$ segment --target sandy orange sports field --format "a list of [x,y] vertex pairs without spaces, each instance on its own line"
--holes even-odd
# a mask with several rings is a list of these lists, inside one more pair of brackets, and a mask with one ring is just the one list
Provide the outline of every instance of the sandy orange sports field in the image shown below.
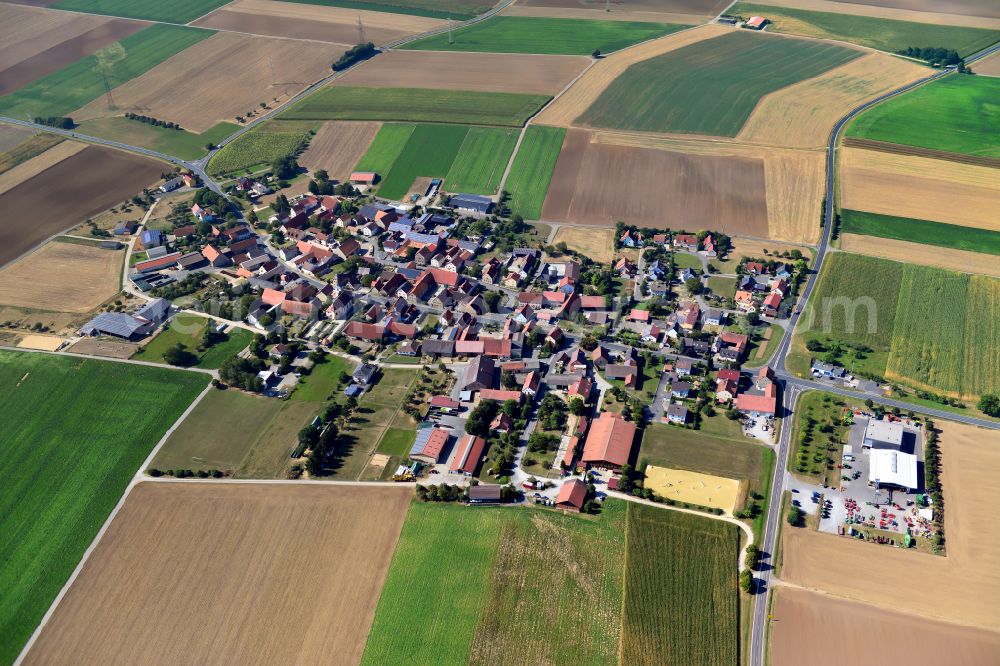
[[118,663],[173,664],[189,662],[194,654],[200,663],[358,663],[413,489],[406,487],[349,488],[320,485],[144,482],[136,487],[28,654],[25,664]]

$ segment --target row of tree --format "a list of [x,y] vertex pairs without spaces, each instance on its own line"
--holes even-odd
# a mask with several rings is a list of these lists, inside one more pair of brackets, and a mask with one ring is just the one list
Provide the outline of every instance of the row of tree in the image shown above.
[[911,47],[897,51],[897,54],[926,61],[933,65],[946,66],[956,65],[962,63],[962,59],[954,49],[948,49],[941,47]]
[[151,125],[168,129],[182,130],[182,127],[178,124],[174,122],[161,120],[154,117],[129,112],[124,113],[125,118]]
[[50,116],[46,117],[34,117],[34,123],[62,129],[71,129],[76,125],[71,117],[57,116]]

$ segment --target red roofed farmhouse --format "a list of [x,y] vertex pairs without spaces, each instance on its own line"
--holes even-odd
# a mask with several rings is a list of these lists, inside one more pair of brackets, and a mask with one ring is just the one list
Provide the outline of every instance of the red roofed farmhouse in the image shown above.
[[619,469],[629,461],[634,443],[636,428],[634,424],[626,420],[622,415],[604,412],[593,423],[585,441],[582,462],[594,467],[605,469]]
[[557,507],[570,510],[581,511],[586,500],[587,486],[582,480],[574,478],[565,482],[561,488],[555,503]]

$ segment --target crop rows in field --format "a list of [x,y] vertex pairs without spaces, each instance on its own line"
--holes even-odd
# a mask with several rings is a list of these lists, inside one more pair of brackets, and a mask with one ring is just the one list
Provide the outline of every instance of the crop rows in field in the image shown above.
[[208,13],[226,3],[226,0],[173,0],[167,3],[160,0],[60,0],[51,7],[55,8],[95,14],[103,14],[120,17],[151,20],[179,24],[188,23]]
[[0,352],[0,385],[6,386],[5,399],[0,405],[0,423],[4,424],[4,454],[0,459],[0,567],[0,662],[11,663],[80,559],[151,448],[208,382],[208,376],[175,370],[37,354]]
[[445,178],[445,187],[447,191],[491,195],[495,192],[517,141],[519,131],[515,129],[489,128],[472,127],[468,132]]
[[979,228],[851,210],[841,210],[842,219],[841,228],[844,233],[851,233],[939,246],[967,251],[1000,255],[1000,232]]
[[283,123],[276,123],[251,130],[225,146],[213,156],[209,163],[209,171],[213,174],[231,174],[262,165],[267,165],[284,156],[297,153],[307,145],[311,133],[308,129],[288,127],[288,131],[282,131]]
[[739,662],[739,607],[735,566],[740,544],[739,529],[733,525],[696,516],[634,504],[629,506],[627,542],[627,558],[621,663],[640,666],[648,664],[727,665]]
[[861,56],[859,51],[827,43],[775,38],[741,31],[696,43],[634,64],[610,84],[578,120],[590,126],[629,130],[736,136],[762,97],[796,82],[813,77]]
[[444,19],[459,20],[469,19],[489,9],[491,5],[487,2],[478,5],[473,2],[465,2],[461,0],[285,0],[283,1],[372,11],[376,11]]
[[285,112],[283,118],[296,120],[375,120],[409,122],[426,122],[520,127],[550,98],[545,95],[409,88],[369,88],[349,86],[331,86],[322,89]]
[[509,205],[513,214],[519,214],[527,219],[539,219],[545,198],[566,132],[565,128],[532,125],[527,128],[504,187],[510,196]]
[[[89,55],[53,73],[43,77],[0,99],[0,111],[5,115],[23,118],[27,116],[66,116],[105,93],[103,76],[97,68],[98,62],[95,55]],[[156,24],[122,39],[120,43],[125,53],[125,57],[110,65],[109,84],[114,87],[139,76],[170,57],[212,35],[213,31],[182,26]]]

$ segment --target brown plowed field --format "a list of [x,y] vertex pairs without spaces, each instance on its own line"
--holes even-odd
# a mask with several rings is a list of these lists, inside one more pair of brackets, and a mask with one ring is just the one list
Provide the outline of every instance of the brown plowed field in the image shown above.
[[82,151],[87,148],[87,144],[68,140],[59,143],[38,155],[0,174],[0,195],[41,173],[56,164]]
[[14,125],[0,124],[0,156],[4,153],[25,141],[35,134],[35,130],[25,127]]
[[716,24],[710,24],[672,34],[616,52],[600,60],[592,67],[565,93],[539,114],[536,121],[541,124],[557,126],[569,126],[590,107],[606,88],[632,64],[708,39],[732,32],[732,28]]
[[1000,229],[1000,170],[925,157],[892,154],[878,151],[847,147],[840,151],[840,201],[843,208],[996,230]]
[[[903,0],[907,3],[901,8],[870,4],[842,2],[838,0],[767,0],[767,5],[871,17],[927,23],[937,23],[949,25],[984,28],[1000,28],[1000,18],[993,19],[964,15],[949,3],[932,0]],[[992,0],[980,0],[987,3]],[[920,10],[928,7],[926,11]]]
[[352,122],[330,121],[323,124],[310,143],[309,147],[298,159],[298,163],[311,170],[323,169],[327,171],[330,178],[342,181],[346,179],[365,152],[382,125],[378,122]]
[[25,659],[25,664],[116,663],[173,664],[189,662],[278,664],[359,663],[383,582],[413,493],[409,487],[344,487],[288,484],[144,483],[137,485]]
[[123,152],[96,146],[89,146],[83,150],[0,195],[0,208],[6,223],[0,226],[0,266],[21,255],[51,235],[72,227],[89,217],[107,209],[138,193],[145,187],[157,181],[161,172],[167,170],[163,163]]
[[714,228],[730,234],[767,235],[768,229],[763,160],[759,159],[697,155],[595,141],[593,132],[570,128],[557,162],[542,213],[542,220],[581,224],[613,226],[619,220],[648,226],[697,229]]
[[1000,18],[1000,6],[993,0],[852,0],[852,4],[857,4],[888,8],[903,9],[924,12],[935,13],[945,11],[951,13],[976,17]]
[[975,63],[974,70],[976,74],[990,76],[1000,76],[1000,52],[996,52],[991,55]]
[[[119,111],[109,111],[103,96],[70,115],[79,122],[129,111],[179,123],[186,130],[201,133],[221,121],[233,121],[235,116],[259,108],[258,103],[265,102],[273,107],[283,103],[306,87],[330,73],[330,64],[342,55],[344,47],[334,44],[310,43],[220,32],[173,56],[147,72],[114,89],[113,95]],[[272,79],[271,63],[275,69]]]
[[270,36],[324,41],[342,45],[345,50],[359,41],[358,18],[362,21],[366,39],[377,44],[382,44],[444,26],[445,22],[439,19],[390,13],[267,0],[238,0],[219,9],[193,23],[197,26]]
[[114,20],[105,17],[36,8],[28,6],[0,3],[0,43],[3,47],[0,51],[0,71],[5,70],[48,50],[57,48],[60,44]]
[[1000,532],[996,528],[994,501],[1000,490],[1000,433],[940,420],[935,423],[941,430],[947,554],[943,557],[892,548],[803,529],[783,529],[781,578],[793,583],[884,608],[901,609],[923,616],[993,630],[1000,630]]
[[1000,168],[1000,158],[993,158],[981,156],[976,156],[892,143],[851,137],[846,137],[843,142],[843,146],[876,151],[897,155],[923,157],[992,168]]
[[1000,259],[995,255],[942,247],[900,240],[880,238],[856,234],[842,234],[840,248],[845,251],[879,257],[901,262],[918,264],[947,269],[960,272],[977,273],[1000,277]]
[[788,147],[819,148],[826,146],[830,132],[838,119],[858,105],[900,86],[926,76],[926,68],[909,61],[879,53],[871,53],[813,78],[797,83],[765,96],[758,104],[737,137],[741,141]]
[[90,245],[54,241],[0,270],[0,304],[24,308],[75,313],[84,313],[96,308],[119,292],[124,251],[102,250],[96,244]]
[[1000,633],[928,620],[923,617],[896,612],[792,587],[780,586],[776,588],[772,614],[770,654],[773,666],[843,666],[847,664],[879,663],[885,660],[887,646],[891,645],[892,662],[913,665],[962,664],[968,666],[985,666],[996,663],[1000,650]]
[[58,70],[110,44],[139,31],[148,25],[142,22],[122,19],[112,19],[23,60],[5,69],[0,72],[0,96],[13,91],[35,80]]
[[382,54],[349,71],[346,75],[336,80],[333,85],[376,87],[400,87],[521,93],[556,95],[588,66],[592,59],[582,56],[564,56],[392,50]]

